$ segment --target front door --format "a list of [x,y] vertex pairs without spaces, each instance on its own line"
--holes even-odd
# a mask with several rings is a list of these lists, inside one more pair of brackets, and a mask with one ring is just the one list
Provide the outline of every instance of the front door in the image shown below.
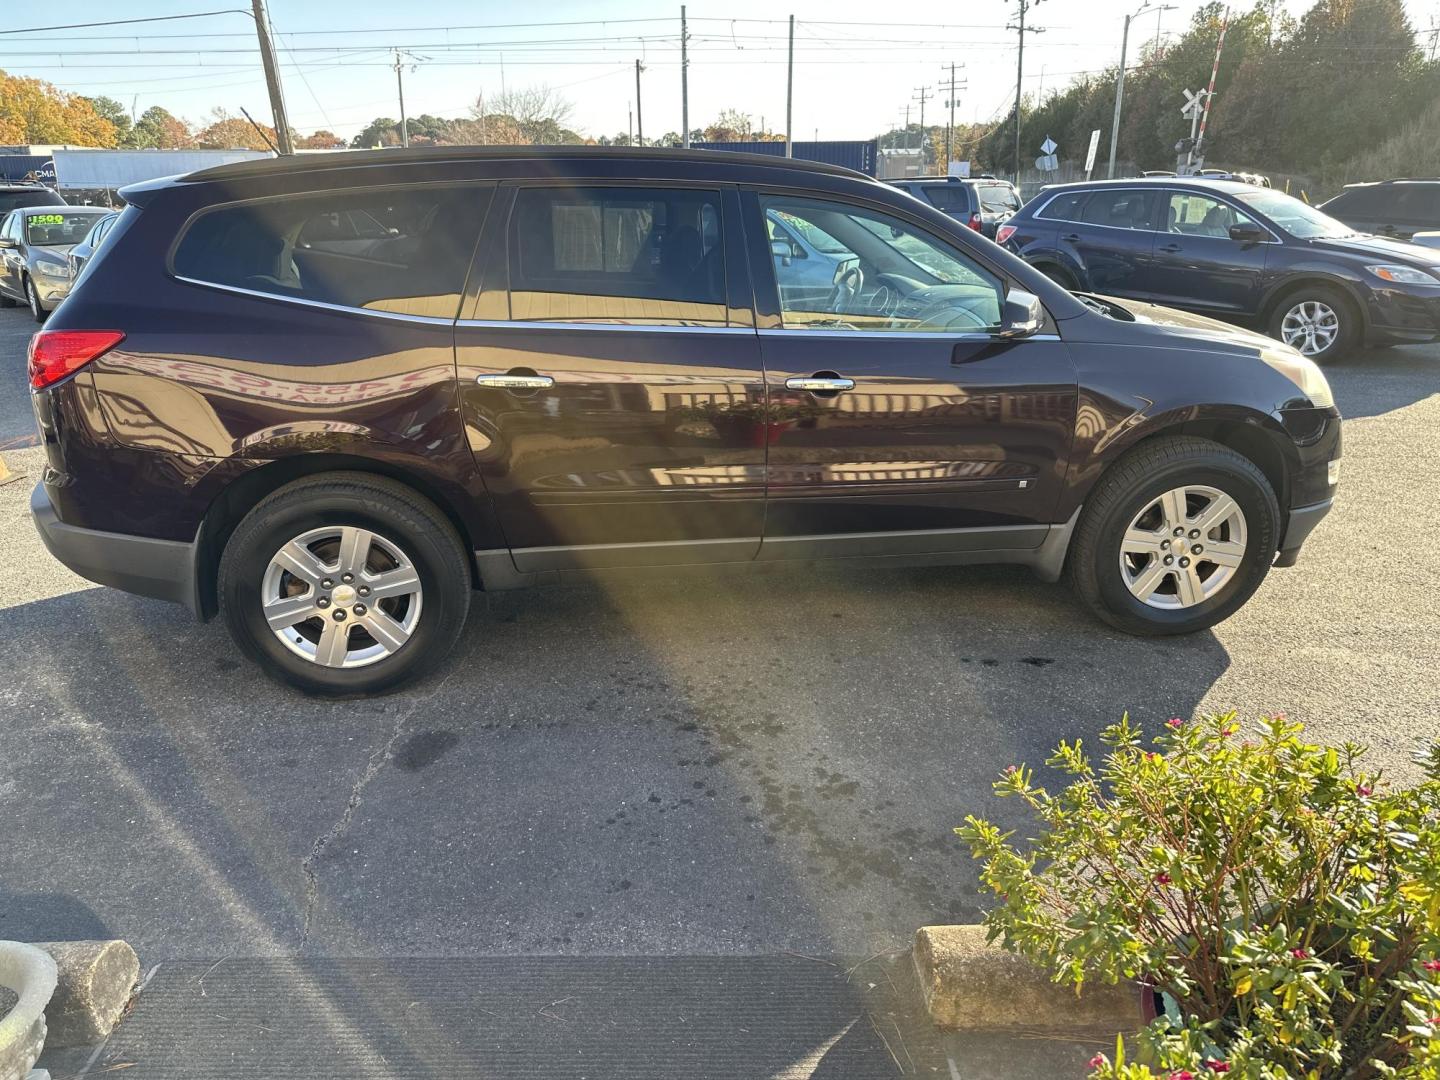
[[486,260],[474,310],[457,325],[457,360],[467,437],[497,510],[516,570],[523,572],[610,566],[747,561],[758,551],[764,517],[765,391],[744,260],[726,254],[741,251],[738,196],[731,190],[652,184],[582,185],[541,182],[503,186],[480,246]]
[[996,337],[1008,281],[977,252],[883,207],[778,193],[747,194],[751,222],[772,214],[806,222],[846,246],[845,266],[825,301],[800,308],[784,285],[792,264],[769,252],[757,271],[757,308],[769,395],[769,493],[762,559],[927,553],[1039,546],[1053,518],[1073,432],[1077,390],[1074,366],[1052,326],[1029,339],[1009,341]]
[[1269,242],[1240,241],[1230,238],[1230,227],[1237,225],[1261,226],[1231,203],[1195,191],[1164,191],[1166,230],[1156,235],[1150,279],[1153,302],[1222,317],[1253,315],[1258,309]]

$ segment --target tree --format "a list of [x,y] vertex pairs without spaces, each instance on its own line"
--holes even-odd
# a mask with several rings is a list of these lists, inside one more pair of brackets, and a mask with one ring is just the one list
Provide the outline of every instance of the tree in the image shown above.
[[749,141],[752,137],[753,126],[750,116],[733,109],[726,109],[721,112],[716,121],[703,130],[703,141],[716,142],[736,142]]
[[573,112],[573,103],[544,84],[536,86],[507,91],[487,101],[482,96],[472,108],[472,116],[489,126],[493,125],[499,133],[513,138],[488,138],[488,142],[539,145],[580,144],[582,137],[566,126]]
[[195,135],[195,146],[205,149],[237,149],[266,150],[276,146],[276,134],[273,128],[262,125],[266,139],[255,128],[249,121],[242,117],[234,117],[221,107],[211,111],[211,122]]
[[321,129],[308,136],[296,139],[294,144],[297,149],[344,149],[345,141],[329,130]]
[[51,143],[106,148],[117,146],[116,126],[97,112],[89,99],[63,92],[43,80],[9,75],[0,70],[0,140],[14,144]]
[[114,126],[116,133],[116,145],[124,147],[132,146],[132,137],[133,125],[130,115],[120,102],[105,96],[96,96],[79,99],[88,102],[97,115],[108,121]]
[[169,149],[187,148],[193,144],[193,137],[189,125],[160,106],[153,106],[142,113],[131,132],[131,146],[138,148]]
[[398,122],[388,117],[381,117],[373,120],[352,139],[351,147],[356,149],[371,148],[377,146],[394,146],[400,143]]

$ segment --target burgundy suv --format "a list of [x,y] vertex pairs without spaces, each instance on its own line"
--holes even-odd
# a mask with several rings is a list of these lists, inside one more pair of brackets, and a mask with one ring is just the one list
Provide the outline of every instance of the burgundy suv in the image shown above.
[[[1066,292],[1029,265],[896,189],[839,168],[770,157],[657,150],[435,148],[321,155],[231,165],[125,190],[128,207],[30,352],[34,404],[49,461],[32,508],[48,547],[87,578],[225,618],[239,644],[271,673],[315,693],[363,693],[395,685],[439,664],[460,635],[472,591],[697,565],[870,567],[1015,562],[1052,581],[1067,570],[1085,606],[1129,633],[1181,633],[1211,626],[1246,602],[1273,564],[1289,565],[1335,495],[1341,426],[1327,383],[1313,363],[1280,343],[1191,315]],[[833,271],[824,282],[767,240],[767,220],[779,220],[835,250]]]

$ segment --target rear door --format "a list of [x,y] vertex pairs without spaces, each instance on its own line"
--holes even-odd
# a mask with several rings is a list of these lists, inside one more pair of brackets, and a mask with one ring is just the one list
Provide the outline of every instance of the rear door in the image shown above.
[[515,568],[522,572],[645,564],[745,561],[758,550],[763,523],[765,450],[769,429],[746,267],[729,253],[741,251],[738,197],[731,188],[665,183],[577,183],[536,181],[503,185],[482,239],[481,285],[470,314],[457,325],[457,356],[464,420],[474,457],[497,509]]
[[1150,278],[1152,299],[1158,303],[1216,316],[1254,315],[1261,296],[1267,254],[1278,242],[1268,230],[1263,231],[1272,239],[1260,242],[1242,242],[1230,238],[1229,229],[1236,224],[1259,225],[1238,206],[1218,197],[1189,190],[1165,190],[1163,207],[1167,230],[1156,237]]
[[1348,189],[1321,207],[1323,211],[1362,233],[1394,237],[1402,236],[1402,231],[1398,225],[1397,185],[1367,185]]
[[1143,300],[1151,299],[1149,275],[1155,238],[1155,223],[1159,198],[1155,188],[1103,188],[1092,190],[1079,208],[1078,220],[1060,224],[1056,247],[1082,270],[1081,287],[1106,295]]

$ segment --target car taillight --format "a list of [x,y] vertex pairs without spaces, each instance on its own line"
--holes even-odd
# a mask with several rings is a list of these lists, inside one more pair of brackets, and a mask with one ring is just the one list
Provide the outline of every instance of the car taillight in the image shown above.
[[1003,225],[998,228],[996,236],[996,242],[1003,245],[1017,230],[1017,226],[1007,225]]
[[968,227],[976,231],[982,231],[982,218],[980,212],[972,212],[968,221]]
[[61,381],[124,340],[125,333],[113,330],[42,330],[31,338],[28,353],[28,366],[30,382],[33,389],[42,389]]

